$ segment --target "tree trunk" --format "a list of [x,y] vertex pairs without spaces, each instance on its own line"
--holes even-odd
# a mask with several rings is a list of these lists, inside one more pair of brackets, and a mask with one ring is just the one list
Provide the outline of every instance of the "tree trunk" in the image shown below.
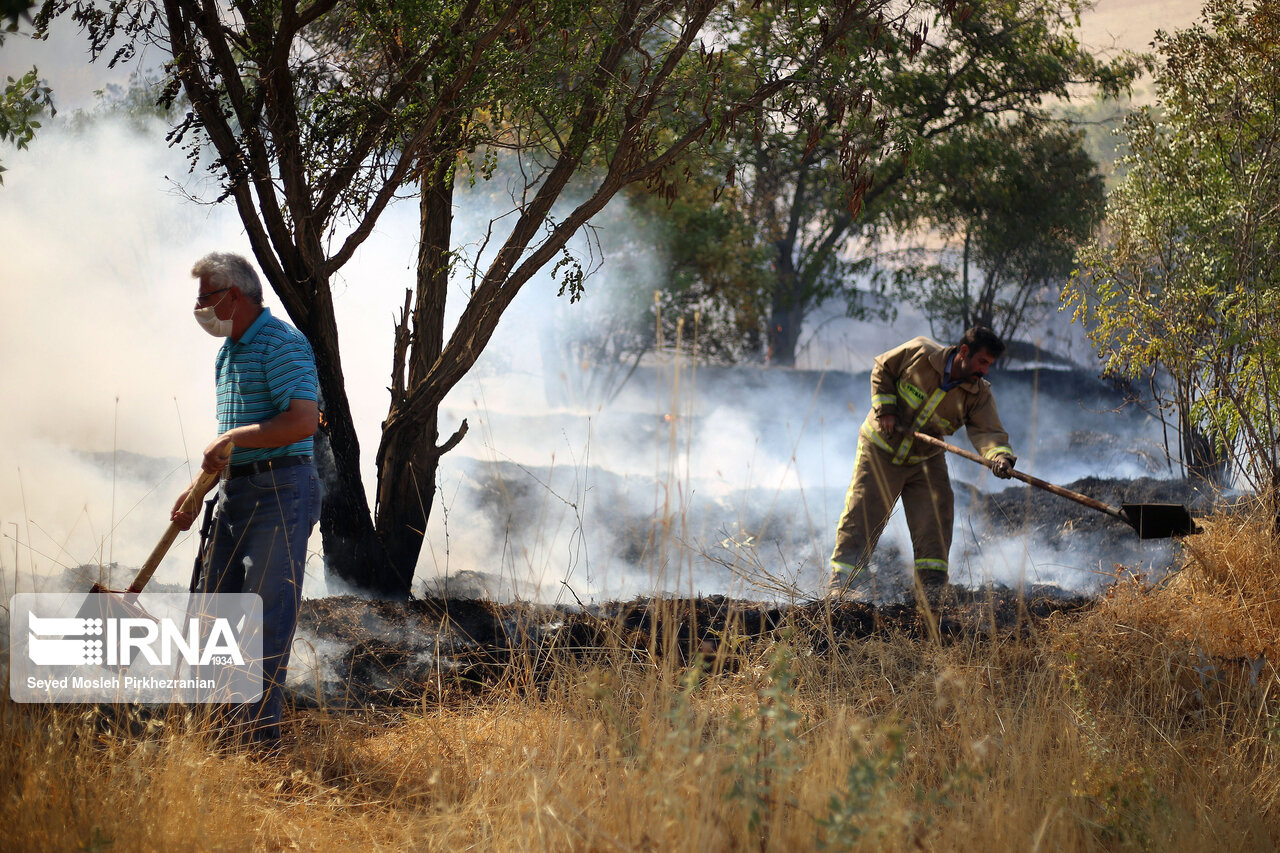
[[359,469],[359,446],[347,400],[340,387],[332,390],[329,371],[321,366],[320,373],[326,425],[317,435],[316,451],[324,488],[320,525],[324,550],[326,576],[362,590],[377,594],[392,595],[397,594],[386,581],[390,573],[387,554],[376,534]]
[[778,244],[778,253],[776,263],[776,284],[773,290],[768,341],[768,363],[775,366],[794,367],[796,362],[797,346],[805,314],[805,308],[800,279],[795,268],[789,246],[784,240]]
[[422,382],[443,351],[445,311],[448,285],[454,180],[452,156],[444,156],[425,171],[421,181],[420,230],[416,299],[410,312],[403,316],[398,334],[388,422],[397,426],[385,430],[378,454],[377,533],[386,550],[397,595],[408,597],[435,495],[436,474],[440,457],[465,433],[465,423],[446,447],[438,447],[438,406],[431,406],[423,418],[400,419],[409,391]]
[[[272,245],[255,246],[255,254],[264,270],[271,269],[277,253],[285,261],[281,266],[282,277],[272,283],[293,322],[312,344],[318,375],[322,424],[315,437],[316,462],[324,486],[320,522],[326,578],[375,594],[395,594],[386,582],[390,570],[386,553],[376,534],[360,470],[360,447],[346,392],[336,327],[328,287],[309,282],[308,275],[324,268],[317,241],[313,241],[309,254],[301,245],[290,246],[282,238]],[[305,243],[305,228],[298,227],[293,236],[299,244]]]
[[1209,435],[1202,431],[1193,418],[1189,406],[1180,405],[1178,414],[1184,466],[1189,477],[1202,480],[1216,488],[1220,488],[1226,484],[1230,460],[1228,454],[1222,451]]
[[1271,472],[1270,487],[1268,498],[1272,515],[1272,525],[1271,532],[1273,537],[1280,537],[1280,468],[1273,467]]
[[407,598],[411,592],[411,586],[435,494],[435,480],[439,457],[435,443],[437,436],[436,413],[433,409],[424,426],[412,425],[397,431],[381,444],[378,474],[378,499],[376,524],[379,538],[385,548],[390,566],[388,594],[398,598]]

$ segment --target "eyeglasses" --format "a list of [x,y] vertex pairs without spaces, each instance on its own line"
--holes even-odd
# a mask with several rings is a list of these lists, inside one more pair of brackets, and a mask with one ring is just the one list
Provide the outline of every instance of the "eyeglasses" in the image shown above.
[[231,290],[230,286],[198,294],[196,301],[198,305],[203,303],[207,303],[208,300],[221,293]]

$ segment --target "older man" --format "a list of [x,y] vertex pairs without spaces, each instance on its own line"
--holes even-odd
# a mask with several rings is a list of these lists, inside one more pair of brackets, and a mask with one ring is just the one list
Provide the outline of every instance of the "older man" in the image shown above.
[[857,573],[867,564],[897,500],[901,497],[914,551],[915,578],[929,594],[947,584],[953,519],[953,497],[944,452],[912,438],[916,431],[941,438],[964,426],[977,451],[993,462],[992,468],[997,477],[1008,478],[1016,461],[985,376],[1006,347],[990,329],[976,327],[967,331],[958,344],[949,348],[921,336],[876,357],[871,375],[872,407],[861,428],[853,477],[840,522],[832,559],[831,596],[843,597]]
[[[199,591],[217,593],[257,593],[263,599],[263,697],[259,702],[236,709],[237,731],[246,741],[268,745],[278,742],[283,705],[283,687],[300,603],[308,537],[319,516],[320,486],[312,460],[313,437],[318,425],[318,380],[311,346],[302,334],[264,308],[259,276],[242,256],[215,252],[196,261],[191,274],[199,282],[194,315],[200,326],[212,336],[227,338],[216,357],[218,436],[204,449],[203,469],[224,474],[216,500],[215,522],[199,583]],[[185,493],[177,500],[171,517],[185,530],[193,524],[194,514],[180,512]]]

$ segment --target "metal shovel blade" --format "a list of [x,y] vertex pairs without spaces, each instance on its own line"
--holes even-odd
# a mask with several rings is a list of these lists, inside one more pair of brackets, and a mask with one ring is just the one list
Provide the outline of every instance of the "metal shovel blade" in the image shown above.
[[138,604],[138,594],[126,591],[122,592],[113,591],[95,582],[76,615],[80,619],[92,618],[105,620],[109,618],[120,619],[147,619],[153,621],[159,621]]
[[[142,607],[138,602],[138,594],[126,591],[122,592],[115,591],[95,582],[75,616],[80,619],[98,619],[105,625],[108,619],[145,619],[155,622],[159,621]],[[120,671],[120,666],[100,661],[98,665],[110,671]]]
[[1154,539],[1188,535],[1199,532],[1197,525],[1185,506],[1177,504],[1122,504],[1121,511],[1130,525],[1135,529],[1140,539]]

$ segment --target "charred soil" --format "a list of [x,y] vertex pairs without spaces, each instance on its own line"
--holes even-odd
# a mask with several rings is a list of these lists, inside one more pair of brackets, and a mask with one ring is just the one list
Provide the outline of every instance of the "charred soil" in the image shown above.
[[710,676],[736,670],[759,646],[785,635],[797,647],[818,655],[874,637],[906,637],[925,642],[982,642],[1024,636],[1049,618],[1069,618],[1090,608],[1094,600],[1045,586],[1020,593],[1009,589],[948,590],[945,600],[932,608],[923,604],[813,601],[784,607],[714,596],[692,599],[644,598],[587,609],[431,597],[404,602],[373,601],[347,596],[304,601],[298,635],[316,648],[315,666],[310,676],[292,684],[295,705],[338,709],[399,706],[506,690],[541,689],[561,666],[617,662],[619,657],[641,662],[673,657],[682,665],[699,667]]

